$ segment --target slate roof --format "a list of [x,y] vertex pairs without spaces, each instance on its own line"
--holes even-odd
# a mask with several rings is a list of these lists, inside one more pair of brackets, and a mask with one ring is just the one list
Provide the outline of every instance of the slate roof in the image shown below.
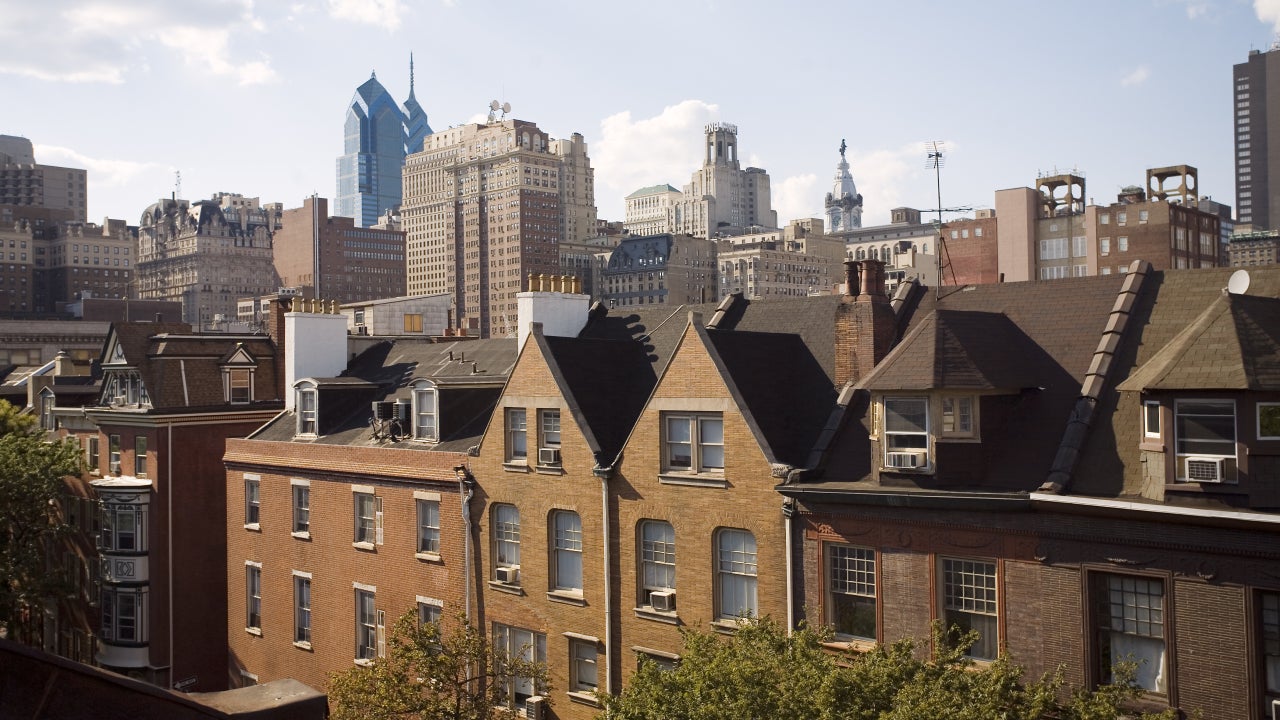
[[627,195],[625,199],[666,192],[680,192],[674,187],[665,183],[641,188]]
[[[336,418],[330,418],[330,428],[315,439],[295,439],[296,412],[285,412],[254,433],[251,439],[331,445],[374,445],[393,448],[463,452],[479,442],[502,388],[510,374],[516,358],[516,340],[509,338],[472,340],[436,343],[424,338],[398,338],[377,343],[352,360],[342,376],[335,378],[314,378],[323,387],[343,386],[364,394],[350,404],[351,410]],[[371,402],[404,399],[412,397],[411,381],[431,379],[438,387],[438,407],[441,436],[439,443],[426,443],[409,440],[374,440],[371,423]]]
[[656,383],[656,375],[645,346],[636,341],[586,338],[539,337],[545,343],[553,373],[561,384],[561,391],[585,430],[601,465],[608,466],[616,459]]
[[692,305],[647,305],[630,307],[608,308],[598,302],[592,309],[587,323],[577,337],[589,339],[632,340],[640,343],[655,375],[660,377],[684,332],[690,311],[702,312],[708,319],[716,307],[710,304]]
[[1005,313],[939,309],[916,325],[914,329],[859,385],[874,390],[954,389],[958,390],[1015,391],[1039,385],[1034,366],[1025,360],[1040,353],[1035,344]]

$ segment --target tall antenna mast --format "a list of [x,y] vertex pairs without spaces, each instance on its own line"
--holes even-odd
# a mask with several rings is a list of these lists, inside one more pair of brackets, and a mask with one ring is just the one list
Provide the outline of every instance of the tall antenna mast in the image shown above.
[[414,65],[413,54],[411,51],[410,56],[410,61],[409,65],[410,75],[410,91],[409,96],[413,98],[414,92]]
[[181,190],[181,175],[179,170],[175,170],[175,178],[174,191],[175,199],[180,198],[182,193]]
[[942,262],[945,246],[942,217],[943,207],[941,198],[940,179],[940,171],[945,163],[944,152],[945,148],[943,143],[939,141],[926,142],[927,159],[926,167],[934,169],[937,194],[937,219],[938,241],[936,245],[936,263],[937,277],[935,289],[935,297],[940,299],[940,290],[942,282]]

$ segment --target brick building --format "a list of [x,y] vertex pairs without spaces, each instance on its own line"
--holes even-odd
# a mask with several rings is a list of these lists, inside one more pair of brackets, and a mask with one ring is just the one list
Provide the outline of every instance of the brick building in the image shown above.
[[351,217],[328,216],[328,199],[313,196],[304,200],[302,207],[286,210],[282,213],[280,227],[274,233],[272,247],[275,268],[283,286],[302,288],[306,294],[347,303],[404,296],[406,288],[405,233],[395,230],[358,227]]

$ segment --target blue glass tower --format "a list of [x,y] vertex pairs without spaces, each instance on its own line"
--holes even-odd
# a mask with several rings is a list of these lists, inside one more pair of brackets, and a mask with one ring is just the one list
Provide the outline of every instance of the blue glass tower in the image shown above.
[[384,212],[399,205],[402,198],[402,170],[407,153],[421,151],[424,137],[431,133],[426,114],[416,100],[413,90],[412,57],[410,63],[410,93],[404,109],[400,108],[373,73],[368,81],[358,87],[346,113],[344,140],[344,153],[337,161],[337,191],[335,205],[335,215],[354,218],[356,227],[368,227],[376,223]]

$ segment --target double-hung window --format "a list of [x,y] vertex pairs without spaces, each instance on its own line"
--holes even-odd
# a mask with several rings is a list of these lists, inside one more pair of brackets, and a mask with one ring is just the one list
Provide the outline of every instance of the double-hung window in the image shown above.
[[694,414],[672,414],[663,414],[664,446],[664,470],[678,472],[692,472],[696,473],[719,472],[724,471],[724,443],[723,418],[720,413]]
[[561,411],[557,409],[542,409],[538,411],[539,435],[539,448],[538,465],[558,465],[560,461],[561,433]]
[[[530,663],[546,663],[546,635],[527,630],[495,623],[493,643],[496,651],[502,656],[508,658],[517,658]],[[513,708],[522,708],[527,700],[542,690],[532,677],[508,676],[505,680],[506,701],[505,706]]]
[[443,601],[437,599],[419,596],[417,598],[417,615],[419,626],[422,627],[433,623],[438,624],[442,617],[443,605]]
[[573,638],[569,640],[570,652],[570,692],[593,693],[597,690],[597,664],[598,646],[597,642],[584,639]]
[[318,407],[318,391],[314,384],[304,383],[297,388],[297,435],[316,435],[318,431],[317,413]]
[[519,583],[520,552],[520,520],[519,511],[515,506],[507,504],[494,504],[492,511],[492,528],[496,578],[499,582],[514,585]]
[[[884,413],[885,465],[889,467],[924,467],[928,465],[929,436],[928,431],[928,397],[886,397],[883,402]],[[959,420],[960,413],[957,408],[953,419]]]
[[311,641],[311,574],[294,572],[294,643],[309,646]]
[[244,526],[256,528],[260,522],[260,478],[256,475],[246,475],[244,479],[245,483],[245,515]]
[[414,439],[422,441],[433,441],[438,439],[437,418],[437,394],[434,386],[423,381],[416,385],[413,395],[414,423],[413,431]]
[[227,384],[227,400],[233,404],[242,404],[249,403],[252,399],[252,371],[248,369],[230,369],[226,371],[225,380]]
[[356,640],[355,657],[357,661],[370,661],[378,656],[379,644],[379,629],[375,599],[376,595],[376,589],[368,586],[356,586],[355,593]]
[[674,538],[674,530],[671,524],[663,521],[649,520],[641,522],[641,583],[641,605],[652,606],[652,593],[674,591],[676,586],[676,548]]
[[134,438],[135,447],[134,448],[134,475],[137,477],[147,477],[147,437],[144,435],[139,435]]
[[440,550],[440,514],[439,501],[430,499],[419,499],[415,501],[417,512],[417,554],[438,554]]
[[291,481],[292,505],[292,534],[302,536],[309,536],[310,524],[309,514],[310,508],[310,494],[309,481],[295,479]]
[[1233,400],[1197,399],[1175,401],[1175,438],[1177,461],[1177,479],[1188,482],[1221,482],[1234,478],[1234,465],[1236,458],[1236,435],[1235,404]]
[[111,475],[119,475],[121,472],[121,437],[117,434],[111,434],[109,437],[109,470]]
[[582,530],[580,517],[577,513],[566,511],[558,511],[553,514],[554,537],[553,542],[553,590],[581,593],[583,587],[582,572]]
[[353,493],[354,505],[354,543],[366,547],[376,544],[382,544],[382,499],[374,495],[371,487],[363,486],[358,486]]
[[877,639],[876,583],[876,558],[874,549],[830,543],[827,547],[828,591],[828,606],[827,621],[839,636],[873,641]]
[[957,626],[964,631],[976,631],[979,637],[966,653],[971,657],[986,660],[994,660],[998,654],[997,603],[997,585],[996,566],[994,562],[980,560],[953,558],[943,558],[941,562],[942,578],[942,605],[944,626]]
[[746,530],[732,529],[721,529],[716,534],[718,600],[717,607],[717,619],[732,620],[744,617],[753,617],[757,615],[757,547],[753,534]]
[[262,590],[261,585],[261,563],[246,562],[246,606],[247,610],[246,629],[261,635]]
[[522,408],[508,408],[505,413],[506,447],[506,457],[507,461],[520,462],[525,461],[527,457],[527,433],[526,410]]
[[941,400],[942,418],[942,433],[954,435],[972,435],[974,431],[974,398],[970,396],[943,396]]
[[1134,682],[1148,692],[1167,693],[1167,676],[1165,642],[1164,584],[1161,579],[1098,573],[1092,579],[1095,603],[1097,649],[1099,682],[1111,682],[1113,667],[1119,662],[1131,660],[1138,662]]

